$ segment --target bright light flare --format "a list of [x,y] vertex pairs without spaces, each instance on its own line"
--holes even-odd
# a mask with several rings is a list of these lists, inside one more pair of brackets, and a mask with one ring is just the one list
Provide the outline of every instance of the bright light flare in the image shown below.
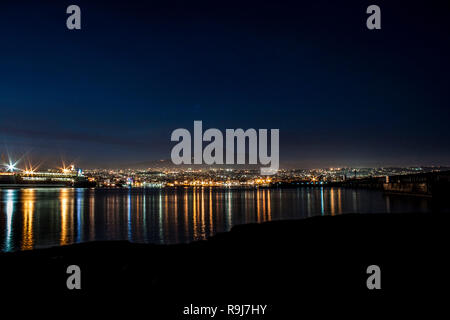
[[17,170],[16,165],[17,164],[11,164],[11,163],[7,165],[7,171],[11,171],[12,172],[16,170]]

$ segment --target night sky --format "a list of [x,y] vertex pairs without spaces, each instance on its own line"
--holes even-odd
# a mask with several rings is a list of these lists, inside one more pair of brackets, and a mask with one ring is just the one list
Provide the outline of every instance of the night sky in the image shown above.
[[[182,127],[193,131],[193,120],[203,120],[203,128],[280,128],[280,164],[292,167],[430,165],[450,165],[450,80],[450,1],[444,1],[199,1],[80,1],[31,1],[3,0],[0,5],[0,152],[19,156],[25,153],[35,161],[50,165],[63,159],[85,167],[131,165],[161,159],[169,159],[172,146],[170,135],[174,129]],[[66,7],[72,4],[80,5],[82,12],[82,30],[72,32],[66,28]],[[366,7],[372,4],[380,5],[382,30],[366,29]]]

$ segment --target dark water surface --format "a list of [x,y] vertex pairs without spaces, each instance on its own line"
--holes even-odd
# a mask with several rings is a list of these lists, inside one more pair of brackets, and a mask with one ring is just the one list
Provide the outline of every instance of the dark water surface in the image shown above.
[[23,250],[98,240],[129,240],[135,242],[157,243],[164,244],[186,242],[205,238],[216,233],[230,230],[233,225],[287,219],[299,219],[320,215],[336,215],[346,213],[432,212],[432,199],[397,196],[387,196],[378,191],[335,188],[259,189],[221,189],[199,188],[159,189],[119,189],[113,190],[58,188],[38,188],[34,189],[0,189],[0,251],[10,251]]

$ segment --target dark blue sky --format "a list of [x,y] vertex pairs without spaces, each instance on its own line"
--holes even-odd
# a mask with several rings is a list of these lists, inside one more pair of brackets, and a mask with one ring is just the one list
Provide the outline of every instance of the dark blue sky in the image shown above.
[[[448,1],[173,1],[16,1],[4,0],[0,5],[0,151],[18,155],[27,152],[33,159],[50,164],[59,159],[74,160],[83,167],[123,165],[170,158],[170,133],[180,126],[192,130],[194,120],[203,120],[204,128],[280,128],[280,158],[282,164],[300,167],[413,165],[450,164],[449,133],[450,105],[449,74],[450,5]],[[69,31],[66,27],[66,7],[71,4],[80,5],[82,12],[82,31]],[[371,31],[366,28],[366,7],[372,4],[380,5],[382,15],[382,30]]]

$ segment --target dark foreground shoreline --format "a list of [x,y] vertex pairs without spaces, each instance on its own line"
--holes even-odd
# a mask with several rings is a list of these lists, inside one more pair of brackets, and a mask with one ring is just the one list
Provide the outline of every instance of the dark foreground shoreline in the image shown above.
[[[400,300],[411,301],[416,299],[422,303],[430,298],[437,302],[442,296],[438,290],[445,289],[448,283],[448,216],[444,214],[353,214],[351,215],[316,217],[303,220],[270,222],[259,224],[236,226],[229,232],[216,235],[209,240],[177,245],[155,245],[124,242],[96,242],[29,251],[0,254],[1,291],[13,299],[22,299],[27,295],[33,295],[33,299],[61,298],[66,302],[73,298],[92,302],[100,297],[145,302],[136,305],[137,308],[146,308],[150,314],[160,314],[156,319],[190,318],[182,315],[183,307],[192,304],[214,305],[239,304],[268,304],[268,317],[297,314],[309,307],[319,313],[330,311],[319,306],[339,306],[345,309],[352,303],[375,307],[398,305]],[[68,290],[66,286],[66,268],[73,264],[80,266],[82,274],[82,290]],[[368,290],[366,286],[367,267],[374,264],[381,268],[381,290]]]

